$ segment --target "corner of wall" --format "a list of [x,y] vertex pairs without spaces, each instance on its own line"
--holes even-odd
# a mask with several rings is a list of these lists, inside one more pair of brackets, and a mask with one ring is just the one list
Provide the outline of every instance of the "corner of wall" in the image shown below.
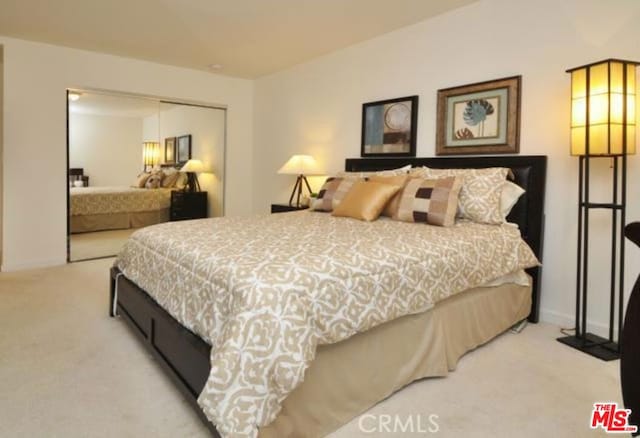
[[0,44],[0,270],[2,270],[3,240],[3,170],[4,142],[3,144],[4,136],[3,126],[4,120],[4,49],[2,44]]

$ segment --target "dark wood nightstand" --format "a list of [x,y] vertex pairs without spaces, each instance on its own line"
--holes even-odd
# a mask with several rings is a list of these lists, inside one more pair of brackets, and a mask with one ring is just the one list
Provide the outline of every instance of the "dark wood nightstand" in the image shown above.
[[294,206],[290,206],[289,204],[271,204],[271,213],[276,213],[289,212],[303,210],[308,209],[308,206],[302,206],[298,207]]
[[171,194],[170,220],[174,221],[207,218],[207,207],[208,203],[207,192],[196,192],[174,191]]

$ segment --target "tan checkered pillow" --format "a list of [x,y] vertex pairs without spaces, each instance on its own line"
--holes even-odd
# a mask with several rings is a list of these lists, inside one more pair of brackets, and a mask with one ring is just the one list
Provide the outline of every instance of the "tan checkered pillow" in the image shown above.
[[460,169],[437,169],[422,167],[411,172],[412,175],[427,178],[439,178],[457,176],[462,177],[462,187],[460,191],[458,207],[458,216],[480,223],[499,224],[504,222],[504,218],[501,213],[500,204],[502,189],[510,169],[504,168]]
[[409,180],[402,191],[398,209],[393,219],[408,222],[418,222],[441,226],[452,226],[455,222],[455,218],[462,181],[460,177],[449,177],[437,179],[428,179],[415,177]]
[[361,180],[361,178],[331,177],[326,180],[326,181],[318,193],[317,197],[310,206],[311,210],[331,212],[335,209],[344,198],[347,193],[357,181]]

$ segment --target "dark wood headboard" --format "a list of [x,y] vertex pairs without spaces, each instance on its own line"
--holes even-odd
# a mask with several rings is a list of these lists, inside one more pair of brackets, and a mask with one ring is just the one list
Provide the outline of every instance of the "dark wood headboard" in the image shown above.
[[[381,158],[347,159],[345,165],[345,171],[373,171],[397,168],[410,164],[415,167],[424,166],[435,168],[472,168],[505,167],[510,168],[513,173],[513,181],[526,190],[525,194],[519,199],[508,217],[508,221],[518,224],[522,236],[541,262],[542,257],[544,230],[544,203],[547,160],[547,156],[528,156],[520,155],[516,156],[449,157],[407,158]],[[532,322],[539,322],[540,298],[541,267],[527,269],[533,280],[533,291],[531,312],[528,319]]]

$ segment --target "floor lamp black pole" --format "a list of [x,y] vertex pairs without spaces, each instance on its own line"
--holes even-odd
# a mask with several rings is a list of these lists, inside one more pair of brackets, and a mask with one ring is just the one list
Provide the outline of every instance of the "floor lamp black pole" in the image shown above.
[[[622,320],[621,313],[624,303],[624,239],[623,235],[626,205],[626,154],[604,156],[613,160],[613,190],[611,203],[595,203],[590,201],[589,192],[590,159],[603,157],[580,156],[579,169],[579,199],[577,273],[576,284],[576,318],[575,335],[558,338],[558,341],[603,360],[614,360],[619,358],[620,347],[618,342],[614,339],[614,327],[616,327],[616,313],[617,319],[618,338],[622,332]],[[594,209],[600,209],[611,210],[612,217],[611,240],[610,306],[608,338],[601,337],[587,331],[589,239],[589,212]],[[621,195],[618,201],[618,194],[619,184]],[[616,312],[616,301],[619,307]],[[622,167],[618,162],[622,160]]]

